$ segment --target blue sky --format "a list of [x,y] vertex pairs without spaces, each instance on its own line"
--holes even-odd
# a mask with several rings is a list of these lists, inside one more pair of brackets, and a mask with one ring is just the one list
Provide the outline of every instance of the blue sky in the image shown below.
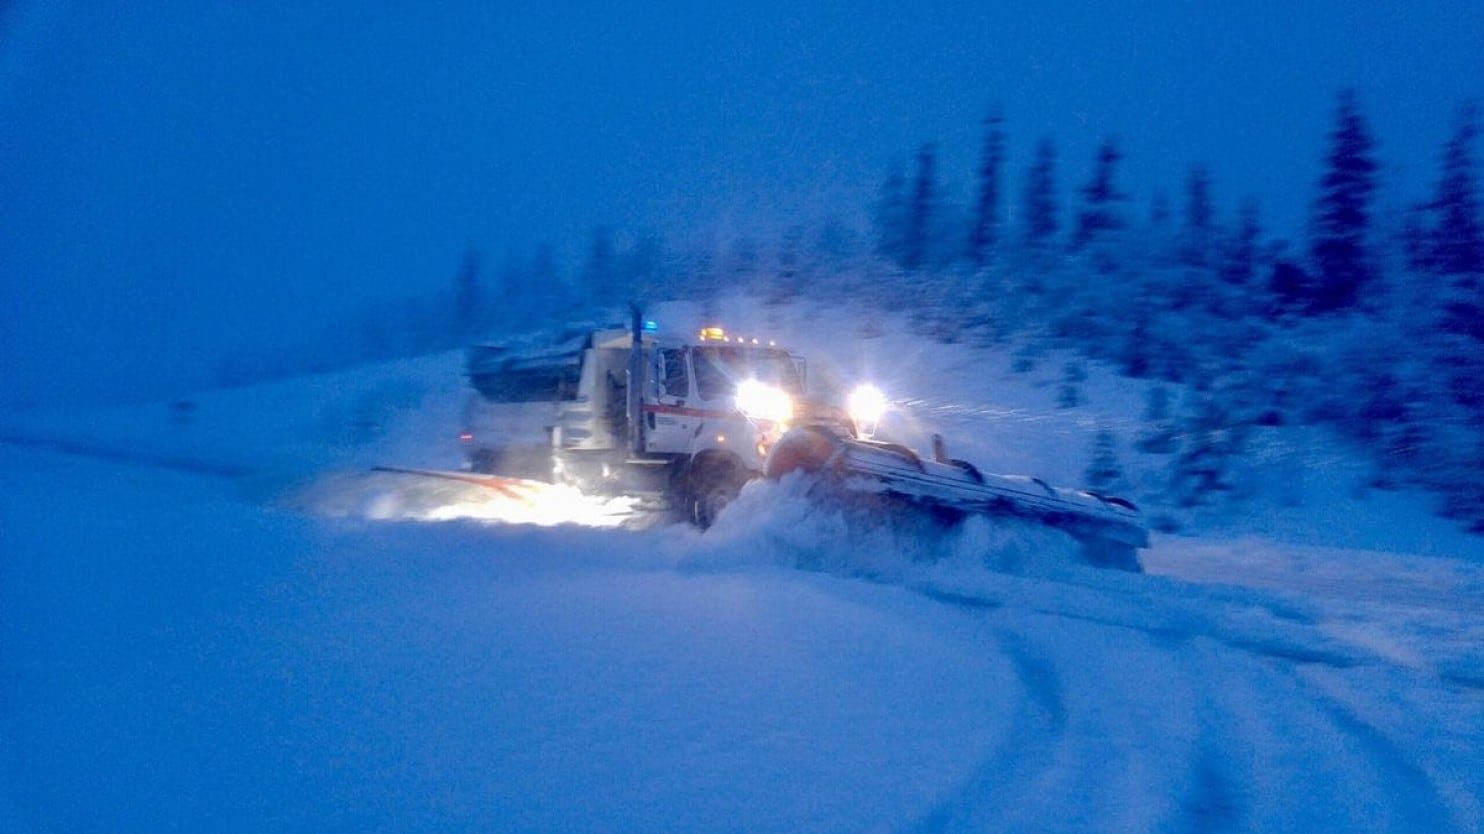
[[469,242],[492,252],[545,239],[571,249],[598,223],[701,241],[832,215],[855,221],[889,163],[928,139],[941,144],[944,176],[967,188],[984,108],[1002,102],[1010,134],[1013,176],[1040,135],[1058,140],[1065,186],[1079,183],[1099,137],[1117,133],[1128,152],[1122,183],[1144,202],[1156,188],[1176,192],[1190,163],[1207,163],[1224,210],[1249,193],[1260,198],[1268,225],[1295,232],[1309,202],[1336,89],[1355,86],[1380,139],[1387,199],[1402,202],[1428,186],[1457,101],[1484,96],[1484,4],[1473,2],[814,3],[685,4],[317,3],[17,3],[0,16],[0,350],[10,402],[157,392],[198,382],[216,357],[255,342],[290,342],[346,309],[447,284]]

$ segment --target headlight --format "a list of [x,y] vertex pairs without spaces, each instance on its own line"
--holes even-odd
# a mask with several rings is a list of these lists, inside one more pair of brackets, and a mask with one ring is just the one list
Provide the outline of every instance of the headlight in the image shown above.
[[877,424],[887,407],[887,401],[883,393],[873,385],[864,384],[857,387],[850,395],[847,402],[848,412],[857,425],[858,430],[867,435],[874,433]]
[[738,385],[736,396],[736,406],[747,418],[780,423],[789,421],[793,415],[793,403],[788,394],[779,388],[765,384],[755,379],[748,379]]

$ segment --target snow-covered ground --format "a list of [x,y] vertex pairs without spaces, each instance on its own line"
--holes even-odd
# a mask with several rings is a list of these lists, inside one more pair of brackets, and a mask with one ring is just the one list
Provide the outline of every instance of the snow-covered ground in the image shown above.
[[[1187,535],[1157,535],[1141,576],[1080,567],[1054,534],[975,520],[954,531],[876,524],[803,501],[795,484],[754,484],[706,535],[684,527],[603,528],[612,507],[583,504],[570,525],[491,524],[478,489],[363,474],[369,465],[454,466],[462,391],[458,356],[445,355],[198,397],[187,415],[167,405],[13,417],[0,425],[0,601],[0,831],[314,830],[479,831],[1481,830],[1484,809],[1484,544],[1431,517],[1424,496],[1358,490],[1365,467],[1324,437],[1275,431],[1244,478],[1256,486],[1237,512],[1183,517]],[[1057,360],[1014,374],[1011,352],[921,343],[893,321],[864,339],[847,317],[758,309],[734,328],[797,336],[824,376],[874,380],[900,403],[886,428],[913,443],[941,430],[957,454],[991,469],[1078,483],[1097,425],[1119,426],[1133,488],[1155,477],[1157,462],[1128,449],[1144,391],[1093,367],[1084,407],[1056,409]]]

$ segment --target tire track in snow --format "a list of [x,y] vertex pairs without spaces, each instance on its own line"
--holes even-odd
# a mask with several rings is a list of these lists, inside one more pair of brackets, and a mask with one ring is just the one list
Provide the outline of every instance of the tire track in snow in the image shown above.
[[1255,741],[1264,725],[1251,721],[1250,696],[1243,688],[1247,682],[1234,680],[1220,646],[1214,644],[1208,647],[1198,645],[1190,647],[1195,654],[1190,660],[1195,675],[1206,684],[1204,692],[1196,701],[1196,752],[1192,761],[1191,784],[1170,830],[1202,832],[1232,832],[1253,830],[1261,827],[1254,824],[1251,797],[1255,774],[1242,768],[1240,751],[1256,746]]
[[1067,723],[1067,710],[1062,683],[1051,664],[1035,653],[1026,640],[1005,630],[998,630],[994,636],[1013,670],[1019,689],[1016,708],[1011,724],[1013,729],[958,788],[929,811],[921,821],[905,830],[917,834],[941,834],[966,828],[972,823],[981,822],[982,804],[1013,804],[997,788],[1005,784],[1005,774],[1017,774],[1023,791],[1029,784],[1028,775],[1044,773],[1052,767],[1055,758],[1053,746],[1063,744]]
[[1058,831],[1091,828],[1213,832],[1259,830],[1464,830],[1429,777],[1396,741],[1303,681],[1301,670],[1313,664],[1306,651],[1263,650],[1217,637],[1146,632],[1134,646],[1115,634],[1129,631],[1127,625],[1045,611],[1049,628],[1006,627],[994,621],[1021,614],[1022,608],[951,594],[928,594],[958,608],[983,613],[992,641],[1015,672],[1017,705],[1011,727],[969,776],[907,831],[1015,830],[1028,823]]
[[1443,831],[1462,830],[1428,774],[1407,756],[1400,746],[1380,730],[1360,717],[1334,697],[1302,679],[1293,668],[1285,670],[1295,686],[1311,698],[1317,710],[1340,732],[1353,740],[1366,755],[1366,760],[1383,765],[1390,774],[1389,785],[1401,785],[1404,789],[1393,794],[1404,802],[1404,808],[1400,810],[1400,818],[1408,827],[1426,831]]

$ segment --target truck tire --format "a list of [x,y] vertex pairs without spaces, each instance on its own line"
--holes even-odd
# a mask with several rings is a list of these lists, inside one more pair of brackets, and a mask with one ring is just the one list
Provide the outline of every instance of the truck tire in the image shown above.
[[747,471],[738,462],[722,458],[698,462],[691,470],[686,491],[686,499],[691,521],[702,530],[709,529],[721,514],[737,497],[748,479]]

